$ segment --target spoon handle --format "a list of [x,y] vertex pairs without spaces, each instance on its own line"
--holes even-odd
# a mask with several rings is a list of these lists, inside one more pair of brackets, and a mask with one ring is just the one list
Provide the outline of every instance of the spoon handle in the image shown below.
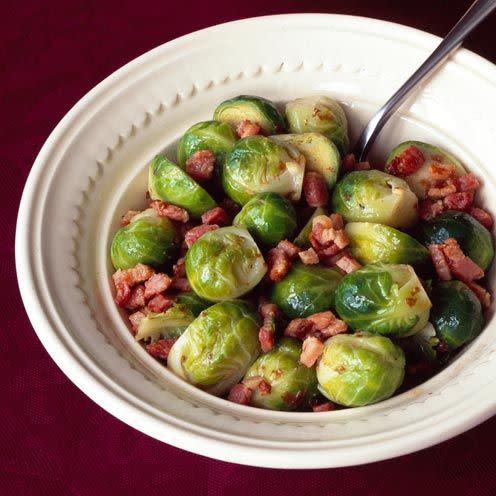
[[359,162],[365,160],[370,149],[376,138],[389,118],[398,108],[418,85],[425,80],[442,65],[451,54],[459,48],[466,36],[496,8],[496,0],[476,0],[463,16],[451,30],[434,51],[416,71],[395,93],[380,109],[369,122],[363,131],[355,146],[355,154]]

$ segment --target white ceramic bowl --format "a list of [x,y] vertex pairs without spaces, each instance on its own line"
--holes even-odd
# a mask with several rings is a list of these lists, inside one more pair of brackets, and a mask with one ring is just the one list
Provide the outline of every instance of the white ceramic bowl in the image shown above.
[[[181,381],[152,359],[133,339],[111,297],[108,247],[122,211],[143,206],[146,186],[145,165],[159,150],[170,150],[183,131],[193,123],[210,117],[217,103],[236,94],[257,94],[279,101],[312,94],[332,94],[344,104],[351,122],[352,140],[370,116],[436,46],[438,37],[394,24],[363,18],[328,15],[286,15],[238,21],[196,32],[156,48],[114,73],[78,102],[49,137],[32,168],[20,206],[16,242],[17,271],[24,304],[38,336],[57,364],[77,386],[107,411],[137,429],[167,443],[214,458],[258,466],[291,468],[332,467],[364,463],[412,452],[454,436],[493,415],[496,403],[496,325],[491,317],[483,334],[440,374],[415,389],[373,406],[325,413],[282,413],[240,406],[209,395]],[[496,212],[496,184],[492,175],[496,137],[496,67],[464,49],[386,126],[372,154],[383,161],[388,150],[404,139],[419,139],[442,145],[455,154],[485,182],[481,194],[483,203]]]

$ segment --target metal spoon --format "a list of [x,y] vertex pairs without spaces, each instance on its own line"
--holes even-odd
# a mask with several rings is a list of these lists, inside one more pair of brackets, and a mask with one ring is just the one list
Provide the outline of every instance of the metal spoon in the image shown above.
[[380,109],[367,124],[356,144],[354,151],[357,161],[365,161],[370,149],[381,130],[390,117],[413,91],[439,68],[461,45],[463,41],[496,7],[496,0],[476,0],[429,57]]

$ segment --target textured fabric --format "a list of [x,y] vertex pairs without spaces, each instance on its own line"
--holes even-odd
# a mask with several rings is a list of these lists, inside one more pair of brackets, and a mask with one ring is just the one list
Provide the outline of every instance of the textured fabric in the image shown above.
[[[494,454],[496,423],[494,419],[450,441],[415,454],[367,466],[332,470],[300,471],[265,470],[218,462],[159,443],[116,420],[83,395],[57,368],[38,341],[24,312],[17,289],[14,266],[14,229],[18,204],[23,185],[36,154],[54,126],[77,100],[102,79],[123,64],[152,47],[193,30],[232,19],[274,13],[309,11],[336,12],[377,17],[416,26],[442,35],[470,2],[459,0],[418,0],[413,4],[383,0],[336,0],[318,1],[276,0],[176,2],[154,1],[126,2],[122,0],[13,1],[1,2],[0,58],[1,78],[0,162],[2,169],[0,204],[0,286],[2,290],[2,339],[0,343],[0,420],[0,495],[62,495],[233,495],[382,495],[411,494],[496,495],[496,460]],[[492,17],[472,37],[467,46],[496,62],[493,33],[496,29],[496,17]]]

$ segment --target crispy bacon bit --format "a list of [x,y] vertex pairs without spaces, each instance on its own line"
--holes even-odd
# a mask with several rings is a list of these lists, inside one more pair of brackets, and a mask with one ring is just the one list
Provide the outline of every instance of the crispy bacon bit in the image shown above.
[[456,173],[456,170],[453,164],[448,164],[434,163],[429,166],[429,176],[433,182],[444,181],[454,177]]
[[188,212],[184,209],[167,203],[159,200],[155,200],[150,203],[150,207],[156,210],[159,216],[168,218],[172,220],[177,221],[184,223],[188,222],[189,218]]
[[472,217],[473,217],[485,227],[488,229],[492,228],[493,223],[493,219],[491,215],[486,211],[480,208],[476,207],[472,207],[469,212]]
[[142,264],[138,264],[133,268],[123,270],[119,269],[112,276],[116,292],[115,301],[119,306],[124,307],[128,304],[131,298],[131,288],[137,284],[141,283],[149,279],[154,274],[154,270],[149,266]]
[[302,350],[300,357],[300,363],[309,368],[313,366],[318,359],[322,354],[324,347],[324,343],[315,337],[309,336],[303,341]]
[[199,182],[209,181],[213,177],[215,161],[215,156],[213,152],[209,150],[199,150],[194,153],[187,159],[185,164],[187,173],[194,179]]
[[332,226],[335,230],[340,230],[344,228],[344,220],[341,214],[335,213],[334,213],[329,216]]
[[227,225],[230,219],[226,211],[221,207],[216,207],[210,210],[209,210],[202,215],[201,218],[203,224],[217,225],[221,226],[222,225]]
[[313,248],[309,248],[309,249],[299,252],[299,256],[301,260],[304,264],[309,265],[318,264],[319,262],[319,258],[317,254]]
[[147,300],[165,291],[170,287],[172,283],[172,279],[168,275],[164,273],[156,273],[149,278],[145,283],[145,289],[144,296]]
[[343,321],[339,319],[335,318],[328,326],[323,329],[321,329],[318,333],[322,338],[326,338],[330,337],[347,332],[348,330],[348,325]]
[[128,284],[122,283],[118,283],[114,281],[115,291],[116,289],[116,295],[114,300],[118,306],[122,307],[126,307],[129,302],[131,298],[131,288]]
[[258,337],[261,347],[263,353],[267,353],[269,351],[273,348],[275,343],[274,338],[275,329],[270,325],[268,326],[264,324],[259,330]]
[[141,322],[145,317],[144,313],[140,311],[137,311],[128,316],[131,323],[132,329],[136,332]]
[[166,296],[162,294],[158,294],[151,299],[147,304],[147,308],[152,312],[158,313],[163,312],[170,308],[174,303],[174,299]]
[[221,203],[220,205],[224,208],[224,210],[230,214],[232,216],[234,216],[240,211],[241,207],[236,203],[234,201],[227,197],[225,197]]
[[455,185],[453,184],[449,184],[442,187],[434,187],[430,188],[427,192],[427,197],[431,199],[436,200],[444,198],[449,195],[453,193],[456,193],[457,189]]
[[450,194],[445,197],[443,201],[444,207],[447,209],[465,211],[470,211],[473,204],[474,195],[472,191],[468,191],[464,192],[458,192]]
[[344,156],[342,160],[342,164],[343,170],[345,173],[354,171],[355,169],[356,160],[354,154],[351,153]]
[[283,279],[289,271],[291,267],[291,261],[287,254],[283,250],[279,248],[273,248],[267,253],[268,276],[271,281],[277,282]]
[[428,246],[428,247],[434,267],[439,277],[443,281],[448,281],[452,279],[451,271],[450,271],[448,263],[440,245],[436,244],[432,244]]
[[312,224],[312,229],[309,235],[309,239],[312,246],[321,260],[337,255],[340,252],[349,244],[349,240],[344,228],[344,223],[340,214],[333,214],[330,216],[321,215],[314,218]]
[[456,239],[452,238],[449,238],[442,243],[441,248],[447,260],[451,272],[455,277],[464,282],[468,282],[482,278],[484,274],[483,270],[471,259],[463,253]]
[[341,250],[348,246],[349,244],[349,239],[346,233],[343,229],[341,229],[336,231],[334,242]]
[[420,149],[413,145],[412,145],[407,148],[389,164],[387,172],[397,176],[406,176],[412,174],[421,168],[425,161],[425,158]]
[[292,320],[285,329],[284,334],[286,336],[292,337],[303,340],[310,336],[321,338],[326,338],[348,331],[348,326],[344,321],[337,319],[331,311],[326,311],[313,314],[306,318],[301,318]]
[[126,306],[127,309],[132,310],[136,310],[146,305],[145,296],[145,287],[142,285],[138,285],[131,289],[131,296]]
[[184,277],[186,276],[185,267],[185,258],[183,257],[177,260],[177,261],[173,266],[173,271],[174,277]]
[[325,311],[323,312],[319,312],[311,315],[306,319],[313,324],[312,325],[315,330],[321,330],[325,328],[333,322],[336,318],[334,314],[330,311]]
[[236,131],[240,138],[244,138],[260,134],[261,126],[249,120],[244,120],[237,126]]
[[456,181],[458,187],[457,190],[463,192],[474,191],[480,187],[480,183],[476,176],[472,173],[468,173],[458,177]]
[[315,172],[307,172],[304,177],[303,184],[303,192],[308,205],[314,207],[324,207],[328,202],[329,197],[326,183],[322,174]]
[[443,212],[444,208],[442,200],[434,201],[429,199],[425,199],[427,200],[420,201],[418,206],[419,216],[422,220],[426,221],[430,220],[438,215]]
[[335,265],[346,273],[350,273],[355,271],[361,268],[363,266],[351,255],[346,253],[340,257],[335,261]]
[[290,321],[285,330],[283,335],[300,339],[304,339],[305,336],[310,333],[313,327],[312,322],[305,318],[294,319]]
[[313,412],[324,412],[331,411],[335,409],[335,405],[332,402],[328,401],[323,403],[313,405],[312,408]]
[[232,402],[243,405],[249,405],[251,400],[252,390],[242,383],[238,383],[233,386],[230,390],[227,399]]
[[468,287],[472,290],[480,301],[482,306],[482,308],[486,309],[490,307],[491,301],[491,294],[484,288],[478,284],[472,281],[465,282]]
[[272,349],[274,345],[274,338],[276,327],[276,318],[280,317],[281,313],[278,306],[265,300],[262,300],[259,305],[259,312],[263,319],[263,324],[259,331],[258,337],[263,352],[266,353]]
[[146,345],[146,349],[149,354],[155,358],[158,358],[162,360],[167,360],[170,351],[176,340],[174,337],[169,339],[162,339],[156,342]]
[[299,247],[286,239],[281,241],[277,244],[277,249],[279,249],[283,251],[291,260],[294,260],[298,255],[300,251]]
[[268,301],[264,298],[261,298],[259,303],[258,310],[262,318],[264,319],[268,317],[272,317],[276,318],[281,316],[281,311],[277,305]]
[[173,288],[181,292],[186,292],[191,291],[191,287],[186,277],[174,277],[172,280],[172,288]]
[[220,227],[217,225],[203,224],[190,229],[185,235],[185,242],[188,248],[190,248],[194,242],[195,242],[202,236],[207,232],[215,230]]
[[128,225],[134,217],[140,213],[140,211],[130,210],[129,209],[121,218],[121,225],[124,226]]

